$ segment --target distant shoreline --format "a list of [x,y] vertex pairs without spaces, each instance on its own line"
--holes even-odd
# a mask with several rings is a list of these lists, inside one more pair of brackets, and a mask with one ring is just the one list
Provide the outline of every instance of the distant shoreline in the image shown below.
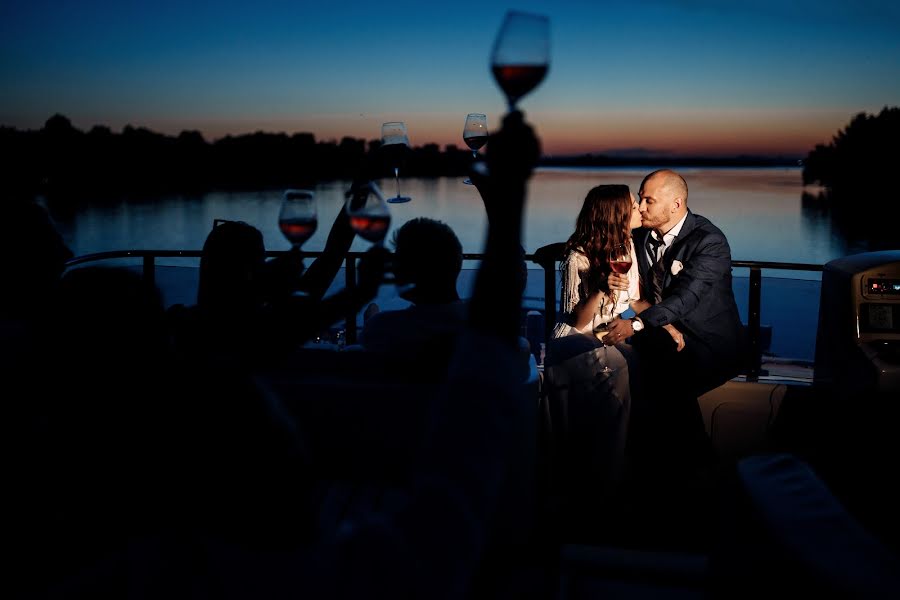
[[543,157],[539,162],[540,167],[578,168],[583,167],[612,167],[639,168],[656,167],[660,168],[669,167],[696,167],[700,168],[719,167],[792,167],[799,168],[803,166],[803,160],[799,157],[775,157],[753,156],[717,157],[648,157],[644,158],[585,155],[577,156]]

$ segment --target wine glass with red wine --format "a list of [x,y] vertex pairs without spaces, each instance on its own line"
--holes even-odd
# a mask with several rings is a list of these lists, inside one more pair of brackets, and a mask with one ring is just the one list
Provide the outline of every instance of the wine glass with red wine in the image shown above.
[[[298,189],[289,189],[284,192],[278,220],[279,229],[292,246],[292,252],[300,253],[300,248],[316,231],[318,222],[315,195],[312,190]],[[306,292],[295,290],[294,294],[300,296],[307,296]]]
[[314,192],[310,190],[290,189],[284,192],[279,215],[279,228],[282,233],[291,244],[293,248],[299,251],[300,247],[313,235],[317,228],[317,212]]
[[[478,113],[469,113],[466,118],[463,134],[464,143],[472,150],[473,159],[477,159],[478,150],[486,144],[488,137],[487,119],[486,115]],[[462,183],[472,185],[474,183],[468,178]]]
[[494,44],[491,60],[492,74],[507,98],[510,112],[514,111],[519,100],[536,87],[544,78],[549,68],[549,19],[544,16],[514,11],[509,11],[506,16]]
[[402,203],[411,201],[410,196],[402,196],[400,192],[399,174],[399,170],[410,151],[409,140],[406,125],[402,122],[387,122],[382,125],[382,143],[381,150],[388,164],[393,168],[395,176],[397,188],[397,196],[386,199],[389,203]]
[[375,182],[368,182],[364,184],[352,187],[346,194],[345,209],[348,215],[351,227],[359,236],[376,245],[382,245],[390,224],[390,212],[380,189]]
[[[623,275],[627,274],[632,267],[633,259],[629,244],[620,244],[611,250],[609,254],[609,263],[611,270],[615,273]],[[630,294],[630,290],[623,292],[627,296],[621,300],[631,303],[639,299],[637,298],[632,298]]]

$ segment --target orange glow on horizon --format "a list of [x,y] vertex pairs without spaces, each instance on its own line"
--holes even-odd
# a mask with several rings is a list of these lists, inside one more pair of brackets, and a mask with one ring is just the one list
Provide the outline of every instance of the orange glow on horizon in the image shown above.
[[[542,140],[544,155],[611,154],[673,156],[806,155],[816,144],[828,143],[836,132],[847,124],[856,112],[839,110],[782,109],[628,110],[556,113],[549,111],[533,111],[526,115]],[[311,132],[319,141],[338,140],[346,136],[368,140],[379,139],[382,122],[401,120],[406,122],[413,147],[435,142],[442,148],[449,145],[465,148],[461,138],[465,114],[423,113],[409,114],[319,114],[297,119],[187,119],[158,119],[144,125],[171,135],[186,129],[198,129],[210,142],[228,135],[239,135],[260,131],[274,133]],[[500,114],[488,114],[489,128],[498,127]]]

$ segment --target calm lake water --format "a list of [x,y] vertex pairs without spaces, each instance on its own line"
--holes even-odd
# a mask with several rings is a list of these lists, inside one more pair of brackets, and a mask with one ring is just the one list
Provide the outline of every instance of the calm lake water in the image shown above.
[[[733,259],[823,264],[835,258],[860,250],[848,246],[825,215],[803,208],[803,191],[816,194],[819,188],[802,186],[800,168],[679,168],[689,185],[689,208],[715,222],[729,238]],[[281,190],[250,192],[214,192],[198,196],[172,195],[91,206],[67,216],[53,214],[60,231],[76,255],[109,250],[138,249],[200,249],[215,218],[243,220],[261,229],[268,249],[289,249],[277,226]],[[648,168],[557,168],[538,170],[530,182],[523,244],[529,253],[543,245],[567,240],[587,190],[601,183],[625,183],[635,192]],[[818,308],[819,273],[795,272],[764,272],[764,276],[782,279],[763,286],[763,322],[772,325],[772,350],[778,355],[812,359]],[[402,192],[414,199],[408,204],[391,205],[392,230],[414,217],[425,216],[445,221],[456,231],[466,252],[481,253],[486,222],[483,206],[475,187],[462,184],[462,178],[401,179]],[[322,183],[316,188],[320,228],[303,248],[321,251],[349,181]],[[746,270],[736,269],[735,293],[746,320]],[[537,306],[542,292],[539,272],[533,272],[525,300]],[[396,194],[395,181],[387,179],[380,182],[386,195]],[[364,250],[370,245],[358,238],[351,249]],[[394,307],[398,301],[387,294],[379,301]],[[191,289],[186,296],[166,299],[190,302]]]
[[[715,222],[729,238],[734,260],[748,260],[823,263],[848,253],[845,243],[834,233],[828,219],[803,210],[801,198],[804,191],[815,193],[819,189],[802,186],[800,168],[703,169],[680,169],[690,188],[689,208]],[[214,192],[198,196],[168,195],[153,199],[92,206],[66,218],[54,214],[63,235],[76,254],[133,248],[172,249],[200,249],[215,218],[245,220],[262,231],[268,249],[286,249],[290,246],[277,229],[280,190],[252,192]],[[524,245],[529,253],[542,245],[565,240],[573,229],[575,218],[588,189],[602,183],[626,183],[635,192],[648,169],[597,169],[546,169],[537,171],[530,184],[525,229]],[[438,178],[434,179],[400,179],[403,193],[414,197],[411,203],[392,205],[392,229],[419,215],[445,221],[456,231],[466,252],[481,252],[486,218],[480,198],[474,187],[462,184],[462,178]],[[342,205],[348,182],[340,181],[321,184],[317,188],[320,228],[304,247],[309,250],[322,250],[330,223]],[[386,195],[395,194],[395,182],[391,178],[380,182]],[[369,245],[362,240],[355,241],[353,250],[363,250]]]

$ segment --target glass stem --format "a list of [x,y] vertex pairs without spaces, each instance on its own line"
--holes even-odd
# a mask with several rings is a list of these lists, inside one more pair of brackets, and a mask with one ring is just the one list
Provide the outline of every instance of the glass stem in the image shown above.
[[399,168],[395,167],[394,172],[395,170],[395,175],[397,191],[397,196],[399,199],[400,195],[399,172]]

